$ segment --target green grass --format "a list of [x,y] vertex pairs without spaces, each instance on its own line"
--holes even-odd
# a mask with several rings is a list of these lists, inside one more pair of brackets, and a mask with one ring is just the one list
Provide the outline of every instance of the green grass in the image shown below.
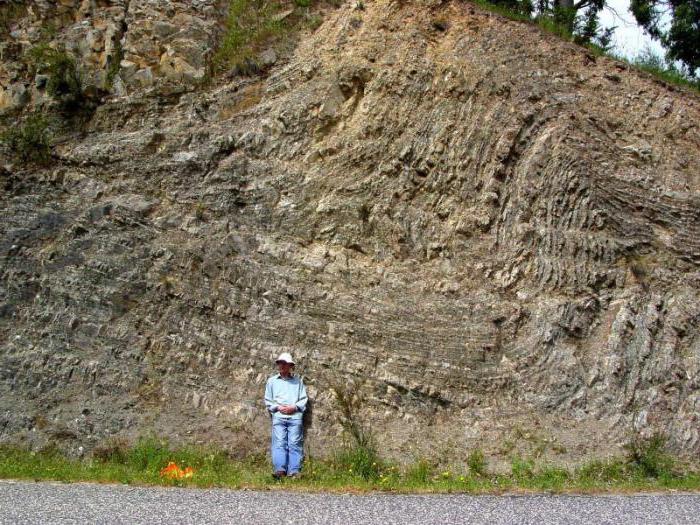
[[[477,493],[499,493],[505,491],[591,492],[660,490],[667,489],[700,491],[700,473],[687,467],[685,472],[679,471],[677,465],[657,449],[640,447],[636,456],[593,462],[570,471],[553,465],[537,465],[533,460],[513,457],[509,474],[491,474],[480,461],[478,471],[439,468],[423,459],[404,467],[384,461],[364,450],[343,449],[326,461],[307,457],[301,480],[272,480],[269,461],[264,454],[243,458],[231,457],[226,451],[201,447],[170,448],[167,441],[149,437],[141,439],[130,447],[118,442],[96,449],[91,457],[80,460],[66,458],[53,447],[37,452],[7,445],[0,446],[0,478],[43,480],[108,482],[143,485],[165,485],[268,489],[280,487],[311,491],[373,491],[447,493],[452,492]],[[160,477],[160,470],[171,461],[182,467],[190,466],[195,469],[194,477],[184,480],[170,480]]]
[[634,68],[647,72],[657,78],[674,85],[686,87],[696,91],[700,92],[700,79],[691,79],[685,76],[678,71],[667,67],[661,61],[649,60],[643,56],[637,57],[631,60],[625,57],[614,54],[611,54],[612,57],[626,63]]
[[214,76],[226,72],[244,75],[253,75],[260,72],[263,67],[258,60],[259,53],[268,48],[272,48],[278,51],[288,48],[298,37],[303,28],[314,30],[322,23],[324,9],[335,8],[342,4],[341,0],[230,0],[224,34],[213,57],[211,74]]
[[235,69],[239,73],[246,74],[256,72],[259,67],[256,61],[257,54],[262,50],[263,46],[275,39],[283,36],[287,29],[286,23],[276,17],[281,11],[281,4],[264,0],[232,0],[229,5],[225,34],[213,58],[214,71],[219,72],[229,69]]

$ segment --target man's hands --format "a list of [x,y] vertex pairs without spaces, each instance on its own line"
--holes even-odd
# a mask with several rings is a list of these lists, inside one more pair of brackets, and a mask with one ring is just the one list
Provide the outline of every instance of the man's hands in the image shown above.
[[297,411],[297,407],[294,405],[279,405],[278,411],[282,413],[282,414],[289,415],[293,414]]

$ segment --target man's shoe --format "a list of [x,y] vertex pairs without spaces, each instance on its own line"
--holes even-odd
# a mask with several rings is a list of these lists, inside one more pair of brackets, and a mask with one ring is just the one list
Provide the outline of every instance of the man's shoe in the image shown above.
[[277,480],[279,480],[287,475],[285,471],[278,471],[274,473],[273,474],[273,478]]
[[301,478],[302,476],[300,472],[296,472],[289,474],[288,478],[289,477],[297,480]]

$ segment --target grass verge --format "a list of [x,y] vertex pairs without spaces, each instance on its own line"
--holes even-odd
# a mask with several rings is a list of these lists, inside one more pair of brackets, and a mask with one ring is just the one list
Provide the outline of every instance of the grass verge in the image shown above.
[[[0,478],[43,480],[108,482],[141,485],[150,485],[268,489],[281,488],[305,491],[346,491],[355,492],[382,491],[402,493],[488,493],[544,491],[558,493],[632,492],[667,490],[700,491],[700,471],[686,467],[682,470],[654,444],[650,446],[637,444],[627,457],[593,462],[571,470],[544,464],[538,465],[532,460],[514,457],[510,474],[494,474],[487,471],[480,453],[476,453],[478,467],[465,470],[440,469],[424,460],[402,467],[382,460],[366,451],[347,448],[325,460],[307,457],[302,479],[278,481],[272,480],[270,464],[264,454],[243,458],[232,457],[224,450],[196,447],[171,448],[166,441],[151,437],[141,439],[130,447],[118,443],[96,449],[90,458],[70,460],[53,447],[36,452],[13,446],[0,446]],[[192,467],[195,475],[186,479],[169,479],[161,475],[161,470],[172,461],[183,467]]]

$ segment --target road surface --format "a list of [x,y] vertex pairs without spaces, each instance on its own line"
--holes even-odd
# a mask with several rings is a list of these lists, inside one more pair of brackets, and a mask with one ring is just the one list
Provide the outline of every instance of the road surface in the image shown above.
[[366,495],[332,494],[308,494],[296,492],[154,487],[140,487],[112,484],[37,482],[0,480],[0,523],[24,524],[35,523],[181,523],[284,524],[288,523],[377,524],[383,525],[480,523],[487,524],[623,524],[637,523],[700,524],[700,494],[667,493],[661,494],[584,496],[578,495],[515,495],[493,496],[445,495],[394,495],[377,493]]

